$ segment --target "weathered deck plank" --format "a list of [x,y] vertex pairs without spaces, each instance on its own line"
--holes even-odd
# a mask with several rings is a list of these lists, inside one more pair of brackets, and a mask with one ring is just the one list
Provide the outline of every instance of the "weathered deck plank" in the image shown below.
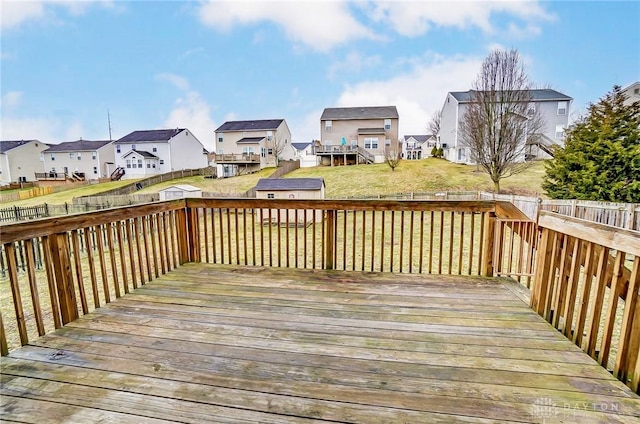
[[515,295],[507,280],[499,279],[273,269],[189,264],[10,354],[0,362],[0,410],[2,420],[30,422],[165,421],[192,422],[496,422],[639,422],[640,399],[550,326]]

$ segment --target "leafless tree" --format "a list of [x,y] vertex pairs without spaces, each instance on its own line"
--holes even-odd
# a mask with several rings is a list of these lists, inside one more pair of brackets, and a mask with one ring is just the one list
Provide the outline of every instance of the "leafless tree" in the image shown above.
[[495,50],[485,58],[478,76],[472,88],[470,101],[466,106],[460,122],[460,132],[463,145],[469,148],[472,160],[476,161],[480,168],[488,174],[493,182],[495,192],[500,192],[500,180],[526,169],[525,155],[527,143],[538,137],[543,124],[540,112],[532,101],[532,87],[517,50],[513,49],[509,51]]
[[437,136],[440,131],[441,125],[441,110],[436,110],[432,115],[430,120],[427,125],[427,130],[429,134],[435,136],[433,137],[437,137]]
[[276,167],[278,165],[282,157],[283,153],[285,149],[289,144],[289,140],[286,139],[283,134],[276,133],[271,140],[267,140],[267,147],[272,149]]
[[385,151],[385,160],[388,165],[392,170],[393,171],[395,171],[395,169],[399,164],[401,160],[400,154],[395,150],[389,150]]

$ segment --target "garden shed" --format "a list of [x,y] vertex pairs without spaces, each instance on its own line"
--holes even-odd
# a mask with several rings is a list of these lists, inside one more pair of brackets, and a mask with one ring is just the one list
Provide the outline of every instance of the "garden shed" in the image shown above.
[[[261,199],[287,199],[294,200],[315,199],[319,200],[325,198],[325,184],[323,178],[274,178],[270,179],[260,179],[255,188],[256,198]],[[305,210],[298,210],[297,213],[292,209],[288,214],[286,210],[280,210],[280,217],[279,222],[290,224],[294,223],[301,224],[309,224],[314,218],[316,223],[322,221],[322,213],[319,211],[307,210],[305,219]],[[268,222],[277,223],[278,219],[277,213],[275,209],[271,211],[271,217],[269,217],[269,209],[262,209],[262,223]]]
[[183,184],[178,185],[173,185],[159,191],[160,201],[177,199],[184,198],[202,198],[202,189],[191,185]]

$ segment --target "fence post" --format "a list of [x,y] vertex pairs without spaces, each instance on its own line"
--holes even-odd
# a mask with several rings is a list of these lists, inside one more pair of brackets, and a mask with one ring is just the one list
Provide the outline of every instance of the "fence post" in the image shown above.
[[325,253],[324,251],[325,259],[325,269],[330,270],[334,270],[334,263],[335,233],[335,226],[336,210],[327,210],[327,221],[326,219],[327,230],[325,234]]
[[485,214],[485,231],[483,245],[483,250],[481,270],[481,276],[493,277],[495,241],[495,230],[496,216],[494,211],[492,211]]
[[176,211],[177,239],[178,246],[179,264],[181,265],[189,261],[188,231],[187,222],[186,209],[184,208]]
[[199,229],[198,214],[198,210],[187,205],[186,208],[186,232],[188,236],[188,254],[190,262],[201,262]]
[[50,236],[50,248],[53,265],[56,284],[56,289],[58,296],[62,321],[63,325],[73,321],[78,318],[78,314],[77,303],[73,281],[73,277],[69,252],[68,240],[65,232]]

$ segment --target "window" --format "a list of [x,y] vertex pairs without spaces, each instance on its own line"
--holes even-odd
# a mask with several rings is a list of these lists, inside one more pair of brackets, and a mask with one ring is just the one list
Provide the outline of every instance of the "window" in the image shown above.
[[448,147],[447,143],[443,143],[441,147],[444,149],[447,149]]
[[160,165],[164,164],[164,160],[160,159],[162,160],[159,161]]
[[155,152],[153,153],[157,152],[157,145],[153,145],[152,148],[152,152]]
[[563,102],[558,102],[557,113],[559,115],[566,115],[567,113],[567,102],[565,101]]
[[41,153],[40,156],[40,161],[43,162],[44,162],[44,153]]
[[564,126],[562,125],[556,125],[555,134],[555,138],[558,139],[563,139],[564,137]]
[[354,147],[358,145],[358,143],[357,139],[352,139],[351,142],[351,146],[355,146]]
[[136,145],[134,144],[132,144],[131,149],[134,150],[136,149]]
[[273,155],[273,148],[268,148],[267,150],[267,154],[269,155]]
[[69,155],[70,159],[74,159],[75,157],[75,152],[73,152],[69,153]]
[[138,168],[143,168],[143,162],[140,158],[138,161]]
[[386,146],[390,146],[391,144],[391,140],[389,139],[385,139],[385,144]]
[[80,160],[81,160],[81,153],[77,153],[77,159]]
[[151,163],[147,162],[147,168],[151,168]]
[[93,151],[95,152],[92,152],[92,160],[98,159],[97,158],[97,152]]
[[273,132],[271,131],[267,131],[267,141],[271,142],[273,139]]
[[219,135],[221,136],[218,136],[218,143],[222,143],[223,141],[223,135]]
[[126,160],[126,166],[127,168],[131,168],[131,160]]
[[116,153],[121,153],[121,147],[120,145],[116,145]]
[[536,110],[536,109],[535,105],[531,104],[527,106],[527,112],[526,112],[528,116],[531,116],[535,114]]
[[275,194],[273,193],[268,193],[267,196],[268,199],[273,199],[275,198]]
[[386,130],[390,130],[391,128],[391,119],[385,119],[384,122],[384,129]]
[[156,166],[156,163],[155,162],[152,164],[152,168],[154,168],[155,170]]
[[55,155],[53,154],[51,154],[51,161],[55,161]]
[[218,149],[217,152],[218,155],[222,155],[224,154],[223,149]]
[[378,147],[378,137],[368,137],[364,139],[365,149],[377,149]]
[[95,175],[99,174],[98,173],[98,167],[94,166],[93,169],[94,176]]
[[331,120],[327,120],[326,122],[325,120],[325,131],[327,132],[331,132],[332,130],[332,122]]

